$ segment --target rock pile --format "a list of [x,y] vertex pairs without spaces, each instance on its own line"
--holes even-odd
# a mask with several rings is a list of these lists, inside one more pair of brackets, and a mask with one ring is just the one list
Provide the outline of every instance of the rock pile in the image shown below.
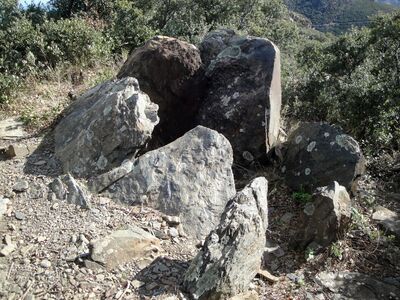
[[[159,284],[151,281],[155,278],[165,285],[173,285],[176,291],[179,284],[195,299],[227,299],[231,297],[253,297],[248,288],[256,275],[275,283],[279,278],[260,268],[262,256],[267,260],[265,253],[268,222],[268,180],[262,176],[252,180],[243,190],[236,192],[233,165],[250,167],[278,143],[280,128],[281,91],[280,74],[280,56],[278,48],[268,40],[255,37],[242,37],[229,29],[208,33],[199,47],[169,37],[157,36],[133,52],[120,70],[117,78],[98,85],[76,99],[68,109],[54,131],[55,155],[60,161],[65,175],[57,176],[49,185],[48,197],[55,211],[64,201],[88,209],[80,211],[88,215],[99,215],[94,219],[105,226],[113,217],[106,210],[108,202],[136,205],[136,215],[130,216],[134,208],[125,209],[130,217],[140,220],[145,209],[153,209],[163,214],[162,220],[152,221],[144,227],[124,222],[130,229],[114,228],[89,240],[83,235],[74,239],[72,250],[62,254],[70,261],[78,261],[90,269],[105,268],[112,271],[127,264],[141,266],[140,273],[147,274],[173,264],[157,264],[155,258],[161,255],[165,239],[175,244],[182,240],[200,243],[201,247],[182,279],[176,278],[176,274],[183,276],[185,266],[168,273],[174,274],[174,280],[168,280],[158,273],[144,287],[152,292]],[[345,230],[350,218],[350,197],[346,190],[364,169],[363,157],[358,143],[340,130],[327,124],[304,123],[290,135],[286,143],[280,147],[282,162],[281,169],[289,186],[294,190],[313,191],[312,202],[305,205],[299,229],[299,243],[302,249],[309,246],[327,247]],[[21,193],[31,189],[27,183],[14,186],[14,193]],[[49,261],[41,260],[41,267],[49,270],[55,267]],[[8,203],[0,197],[0,217]],[[287,224],[293,217],[292,212],[286,212]],[[100,209],[91,207],[98,200]],[[123,291],[116,299],[125,296]]]

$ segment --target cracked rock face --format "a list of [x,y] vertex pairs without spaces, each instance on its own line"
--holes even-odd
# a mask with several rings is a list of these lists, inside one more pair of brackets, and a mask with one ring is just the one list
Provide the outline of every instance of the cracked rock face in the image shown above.
[[150,101],[149,97],[140,91],[138,81],[130,77],[108,81],[93,88],[81,96],[67,109],[65,117],[60,121],[55,130],[55,154],[60,159],[64,172],[69,172],[78,177],[87,177],[105,172],[118,165],[129,156],[135,156],[139,150],[143,148],[151,136],[154,128],[159,122],[157,114],[158,106]]
[[314,122],[316,123],[303,123],[294,131],[289,136],[287,141],[283,146],[283,160],[281,169],[284,174],[288,186],[295,190],[301,190],[312,192],[315,188],[328,185],[335,181],[349,190],[354,180],[364,172],[365,166],[365,161],[359,145],[357,141],[337,128],[328,124]]
[[303,249],[309,247],[315,250],[327,247],[345,232],[351,220],[351,202],[349,194],[344,187],[335,182],[328,186],[319,188],[318,188],[312,197],[312,202],[306,204],[302,214],[301,229],[297,238],[298,240],[298,246]]
[[216,130],[226,136],[231,143],[234,151],[235,162],[242,163],[248,163],[263,156],[269,149],[277,143],[280,124],[281,94],[280,67],[280,53],[278,48],[269,40],[253,37],[244,37],[236,35],[231,31],[224,30],[209,33],[204,39],[200,47],[205,63],[209,63],[205,73],[209,84],[204,102],[201,106],[198,116],[198,122],[203,125]]
[[193,260],[185,276],[184,283],[185,288],[194,299],[226,299],[246,291],[249,284],[259,270],[262,256],[266,242],[265,234],[268,224],[267,198],[268,190],[268,182],[263,176],[255,179],[240,192],[228,202],[219,224],[208,236],[203,247]]
[[131,204],[143,204],[157,209],[166,214],[179,217],[182,222],[184,232],[193,238],[202,239],[216,226],[227,202],[236,193],[232,169],[232,149],[227,139],[216,131],[200,126],[198,126],[175,141],[161,148],[148,152],[137,159],[134,163],[130,172],[118,180],[105,190],[103,194],[109,198]]

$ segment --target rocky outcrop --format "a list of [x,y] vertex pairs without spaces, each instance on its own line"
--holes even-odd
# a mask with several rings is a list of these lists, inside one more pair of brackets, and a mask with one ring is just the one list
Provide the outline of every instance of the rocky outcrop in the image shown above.
[[281,169],[284,174],[288,186],[295,190],[304,190],[310,192],[319,187],[328,185],[335,181],[350,190],[353,180],[363,173],[365,168],[365,162],[359,144],[350,136],[344,133],[339,129],[328,124],[327,123],[303,123],[293,132],[289,136],[287,141],[283,146],[283,160]]
[[185,232],[191,237],[202,239],[216,226],[227,202],[235,193],[235,186],[231,168],[232,164],[232,149],[227,139],[222,135],[208,128],[198,126],[187,133],[182,137],[171,143],[159,149],[144,154],[135,161],[132,171],[117,181],[105,190],[104,194],[113,199],[131,204],[144,204],[157,209],[169,215],[180,217]]
[[50,190],[48,195],[49,201],[57,201],[55,200],[63,201],[80,206],[83,208],[90,208],[90,196],[88,192],[76,182],[76,180],[69,174],[57,178],[52,181],[49,186]]
[[198,122],[203,125],[216,130],[226,136],[231,143],[234,151],[235,162],[242,163],[248,163],[264,155],[277,142],[280,125],[281,91],[280,72],[280,53],[278,48],[269,40],[253,37],[242,37],[235,35],[229,30],[209,33],[201,44],[202,56],[206,62],[210,62],[206,71],[206,77],[209,84],[204,102],[201,106],[198,116]]
[[351,216],[351,201],[349,195],[344,187],[339,185],[336,181],[332,184],[325,187],[318,188],[312,197],[312,202],[307,203],[302,213],[302,220],[299,228],[301,228],[298,237],[298,245],[303,249],[307,247],[317,250],[328,246],[339,237],[342,236],[350,222]]
[[112,269],[122,264],[137,260],[150,259],[154,259],[154,258],[160,250],[160,241],[155,237],[146,231],[137,226],[133,226],[126,230],[119,230],[106,237],[92,241],[90,244],[90,258],[94,261],[107,268],[108,269]]
[[147,41],[143,47],[138,48],[130,55],[118,74],[119,78],[130,76],[137,78],[139,80],[142,90],[148,94],[153,102],[159,105],[160,124],[156,127],[152,141],[153,147],[162,146],[172,141],[181,136],[187,131],[195,127],[194,121],[197,110],[201,100],[203,69],[199,50],[193,45],[174,38],[162,36],[157,36]]
[[261,177],[255,179],[233,198],[228,203],[217,228],[209,234],[203,247],[191,263],[184,280],[184,286],[194,299],[225,299],[246,291],[250,282],[259,270],[262,256],[266,241],[265,233],[268,225],[267,199],[268,189],[268,183],[265,178]]
[[83,177],[105,172],[118,165],[129,155],[134,156],[146,143],[151,136],[154,127],[158,122],[157,111],[158,107],[150,101],[149,97],[140,91],[138,81],[129,77],[121,79],[108,81],[93,88],[77,99],[69,108],[55,130],[55,154],[61,161],[64,171],[72,173],[74,176]]
[[334,294],[332,299],[355,300],[362,300],[366,299],[370,300],[389,299],[399,299],[400,291],[399,287],[379,280],[368,275],[355,272],[320,272],[316,277],[316,282],[322,286],[330,290]]

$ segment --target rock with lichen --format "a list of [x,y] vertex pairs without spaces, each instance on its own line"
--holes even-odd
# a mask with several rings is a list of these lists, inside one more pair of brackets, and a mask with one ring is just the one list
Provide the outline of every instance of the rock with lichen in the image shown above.
[[282,154],[283,160],[281,166],[281,170],[289,187],[295,190],[301,190],[311,192],[318,187],[329,185],[331,182],[336,181],[341,185],[350,190],[353,181],[363,173],[365,169],[365,160],[359,145],[357,141],[337,127],[324,123],[313,122],[315,123],[303,123],[295,130],[290,134],[287,140],[282,147]]

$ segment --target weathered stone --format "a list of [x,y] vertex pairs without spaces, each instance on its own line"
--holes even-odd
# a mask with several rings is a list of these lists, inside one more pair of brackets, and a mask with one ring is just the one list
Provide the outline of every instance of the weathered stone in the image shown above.
[[298,235],[298,246],[303,249],[313,244],[314,251],[316,247],[321,248],[329,246],[334,241],[344,233],[348,226],[351,218],[351,201],[349,195],[344,187],[339,185],[336,181],[332,184],[325,187],[318,188],[312,197],[312,202],[307,203],[303,211],[301,219],[300,231]]
[[381,206],[378,206],[375,210],[374,214],[372,215],[372,219],[376,221],[389,233],[394,234],[399,240],[400,238],[400,218],[398,214],[397,213],[386,208]]
[[26,144],[20,144],[18,145],[9,145],[8,148],[7,148],[3,150],[5,158],[7,159],[18,158],[24,158],[29,155],[33,153],[36,148],[37,148],[36,145]]
[[41,261],[40,264],[41,267],[46,268],[46,269],[51,267],[51,262],[48,260],[45,259]]
[[128,58],[117,75],[118,78],[129,76],[135,77],[139,80],[141,87],[159,107],[160,124],[155,129],[153,136],[151,148],[162,146],[176,139],[195,126],[194,120],[201,99],[203,70],[199,51],[194,45],[169,37],[161,36],[157,36],[147,41],[144,46],[136,49]]
[[365,161],[358,143],[354,139],[337,128],[328,124],[314,122],[316,123],[303,123],[293,132],[289,136],[287,141],[283,146],[283,158],[282,167],[288,186],[295,190],[313,191],[315,188],[327,185],[334,181],[350,190],[353,180],[364,172],[365,166]]
[[22,138],[28,135],[24,129],[24,124],[22,121],[15,118],[8,118],[10,119],[0,120],[0,138],[9,140],[21,138]]
[[[254,159],[262,157],[277,142],[280,126],[281,91],[280,70],[280,53],[278,48],[269,40],[253,37],[241,37],[224,31],[210,34],[204,40],[201,49],[207,51],[207,44],[217,44],[212,51],[222,50],[211,62],[207,69],[206,74],[209,84],[204,102],[201,106],[198,117],[200,124],[216,130],[226,136],[231,143],[234,151],[234,158],[236,162],[247,164]],[[215,55],[208,52],[203,55],[210,59]]]
[[97,193],[101,192],[118,180],[120,179],[132,171],[133,165],[133,161],[131,160],[125,160],[120,166],[113,169],[96,177],[91,178],[91,179],[88,184],[89,188],[93,193]]
[[353,272],[320,272],[316,277],[316,281],[317,283],[335,293],[333,299],[348,300],[362,300],[366,299],[370,300],[387,299],[399,299],[400,289],[394,285],[383,282],[364,274]]
[[129,77],[123,79],[107,81],[93,88],[78,98],[67,110],[64,117],[57,126],[55,130],[55,153],[62,163],[64,171],[69,172],[76,176],[82,177],[102,173],[120,165],[128,156],[135,156],[146,144],[159,120],[157,116],[158,106],[151,102],[148,96],[140,91],[138,81],[133,78]]
[[1,219],[3,215],[7,212],[9,204],[10,204],[10,200],[7,198],[3,198],[1,195],[0,198],[0,219]]
[[268,184],[266,178],[260,177],[255,179],[233,198],[228,203],[217,228],[209,234],[201,250],[193,260],[184,278],[184,286],[194,299],[225,299],[246,291],[251,281],[259,270],[266,239],[265,235],[268,224],[267,202]]
[[27,191],[29,187],[29,183],[25,180],[19,179],[13,186],[13,191],[18,192],[16,193],[21,193]]
[[203,239],[218,223],[219,218],[227,202],[235,193],[235,186],[231,168],[232,162],[232,149],[226,138],[217,132],[204,127],[198,126],[175,141],[159,149],[146,153],[137,159],[131,172],[105,190],[104,194],[112,199],[132,204],[145,204],[161,211],[166,214],[179,217],[186,233],[192,238]]
[[5,246],[0,250],[0,255],[4,256],[8,256],[13,252],[16,250],[16,245],[14,244],[10,244]]
[[154,250],[159,251],[159,240],[148,232],[136,226],[133,226],[126,230],[119,230],[106,237],[92,241],[90,245],[90,256],[92,260],[104,266],[110,270],[122,264],[147,257],[156,253]]
[[69,203],[78,205],[84,208],[90,208],[90,196],[86,190],[76,182],[76,180],[69,174],[67,174],[55,179],[49,186],[50,190],[49,197],[50,200],[58,200],[62,201],[65,200]]
[[15,217],[16,219],[21,221],[25,219],[25,214],[21,212],[17,211],[15,213]]

